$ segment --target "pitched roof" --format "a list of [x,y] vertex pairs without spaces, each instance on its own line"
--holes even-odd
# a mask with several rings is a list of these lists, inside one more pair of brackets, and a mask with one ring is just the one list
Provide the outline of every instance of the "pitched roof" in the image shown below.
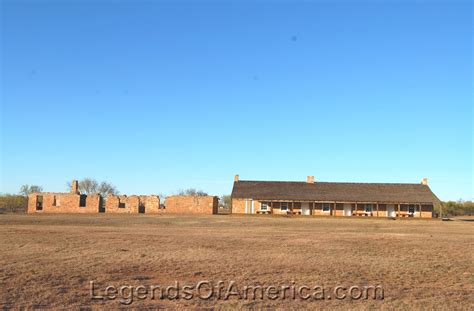
[[350,183],[328,182],[316,182],[312,183],[302,182],[270,181],[239,181],[234,183],[232,194],[232,198],[247,198],[263,200],[269,200],[334,201],[359,202],[384,202],[417,203],[438,203],[439,200],[427,185],[419,184],[385,183]]

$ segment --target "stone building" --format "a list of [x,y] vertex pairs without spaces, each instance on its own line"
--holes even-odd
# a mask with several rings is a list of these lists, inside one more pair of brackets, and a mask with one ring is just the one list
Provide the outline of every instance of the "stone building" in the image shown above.
[[423,178],[421,183],[417,184],[391,183],[355,183],[333,182],[315,182],[313,176],[308,176],[306,182],[274,181],[242,181],[237,174],[234,180],[233,190],[231,195],[232,213],[249,214],[287,214],[337,216],[395,217],[418,217],[429,218],[433,217],[434,206],[441,202],[429,188],[427,178]]
[[73,180],[70,193],[59,193],[49,192],[33,193],[28,196],[28,213],[35,213],[39,212],[44,213],[98,213],[102,202],[102,197],[98,194],[91,194],[87,195],[78,193],[78,182]]
[[98,193],[90,194],[81,194],[78,190],[78,181],[73,180],[70,193],[57,193],[49,192],[33,193],[28,196],[28,213],[120,213],[143,213],[148,214],[159,213],[163,211],[160,207],[160,199],[158,195],[140,196],[133,195],[131,196],[122,195],[118,196],[114,195],[110,195],[105,198]]
[[166,198],[166,206],[160,205],[160,197],[156,195],[109,195],[105,198],[98,193],[90,194],[81,194],[78,190],[78,183],[75,179],[72,184],[70,193],[55,193],[49,192],[33,193],[29,195],[28,202],[28,213],[92,213],[125,214],[161,214],[165,213],[178,214],[217,214],[218,210],[218,197],[212,196],[171,196]]

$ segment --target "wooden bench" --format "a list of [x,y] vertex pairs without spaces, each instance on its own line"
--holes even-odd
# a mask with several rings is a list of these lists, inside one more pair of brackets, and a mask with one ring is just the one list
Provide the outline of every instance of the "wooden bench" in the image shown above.
[[271,211],[267,211],[259,210],[255,213],[260,214],[271,214]]
[[359,210],[357,211],[353,211],[352,215],[355,216],[372,216],[372,213],[366,213],[365,211],[361,211]]
[[407,213],[409,212],[402,212],[398,213],[397,211],[397,217],[414,217],[414,215],[412,214]]

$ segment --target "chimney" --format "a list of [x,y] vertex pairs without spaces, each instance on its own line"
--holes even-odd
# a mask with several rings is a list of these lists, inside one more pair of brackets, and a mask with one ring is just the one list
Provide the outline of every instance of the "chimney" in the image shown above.
[[307,176],[307,178],[306,182],[309,183],[314,183],[314,176]]
[[77,180],[73,180],[71,186],[71,193],[78,194],[79,194],[78,187],[78,182]]
[[427,179],[426,177],[422,179],[421,184],[426,185],[428,185],[428,177]]
[[239,180],[239,175],[237,175],[239,174],[235,175],[234,180],[234,182],[238,182]]

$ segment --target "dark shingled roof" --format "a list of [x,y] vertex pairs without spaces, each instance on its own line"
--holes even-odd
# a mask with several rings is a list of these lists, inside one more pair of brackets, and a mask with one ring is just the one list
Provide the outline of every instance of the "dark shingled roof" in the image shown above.
[[385,183],[350,183],[328,182],[316,182],[312,183],[300,182],[266,181],[239,181],[234,183],[232,194],[232,198],[243,198],[263,200],[322,201],[373,202],[427,203],[438,203],[439,200],[427,185],[419,184]]

